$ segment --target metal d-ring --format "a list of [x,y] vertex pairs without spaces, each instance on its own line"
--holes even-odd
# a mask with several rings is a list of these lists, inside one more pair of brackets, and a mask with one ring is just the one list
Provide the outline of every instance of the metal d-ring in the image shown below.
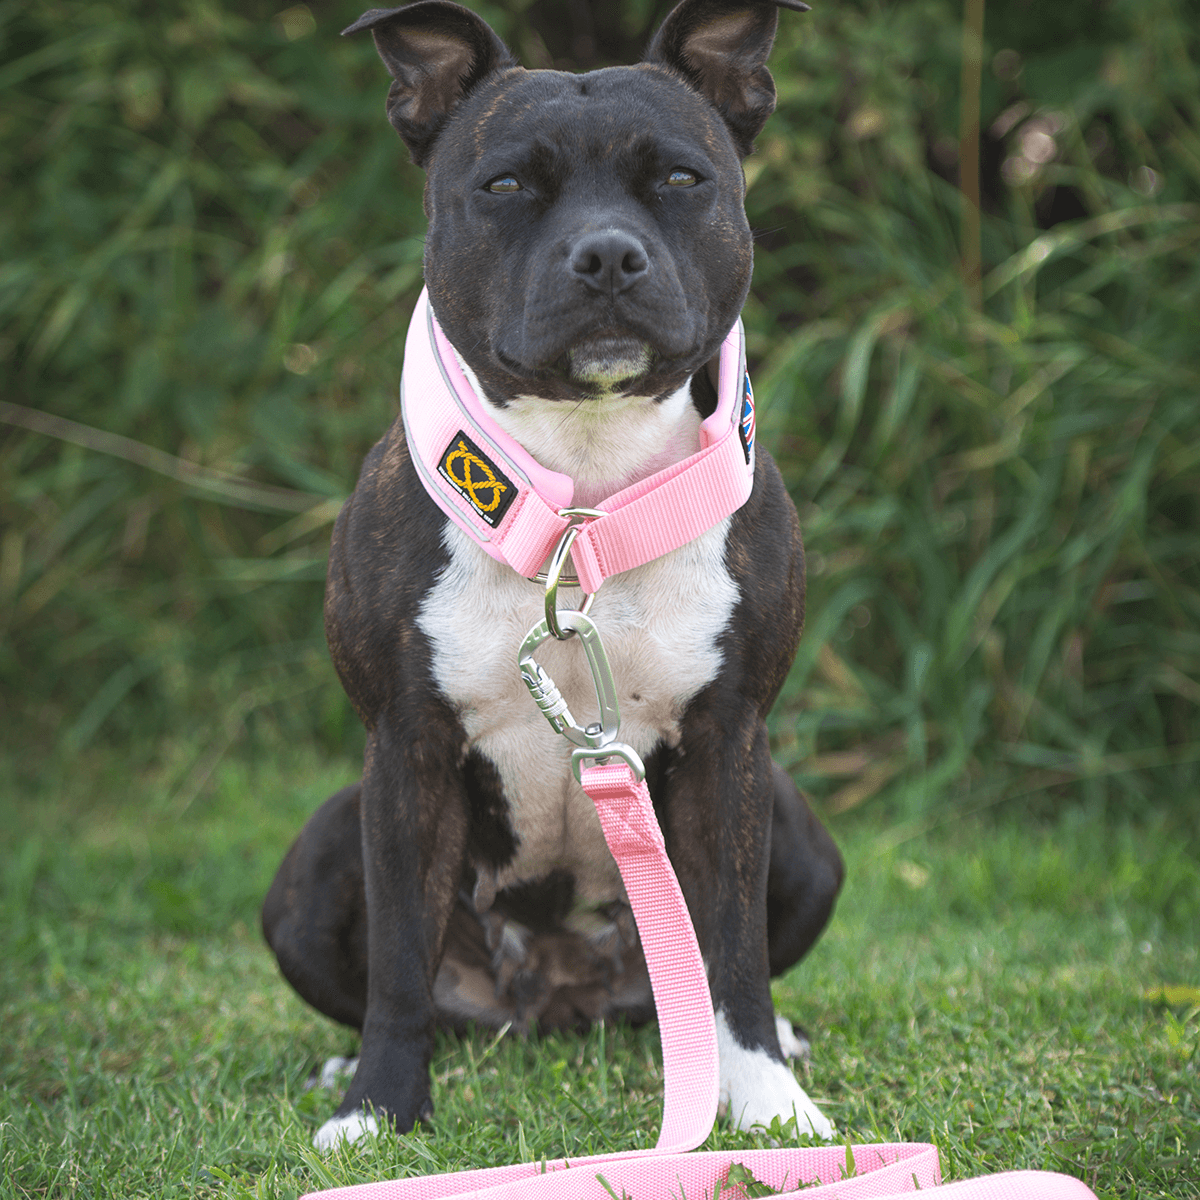
[[[580,507],[559,509],[559,515],[571,519],[571,523],[564,532],[550,557],[546,570],[535,577],[538,581],[545,581],[544,611],[546,623],[553,636],[559,640],[566,640],[575,635],[575,630],[569,628],[564,632],[558,621],[557,591],[560,583],[570,586],[579,586],[580,582],[577,576],[562,577],[562,570],[574,542],[581,528],[580,519],[599,517],[606,515],[603,511]],[[573,610],[585,615],[590,611],[596,593],[585,593],[579,610]]]

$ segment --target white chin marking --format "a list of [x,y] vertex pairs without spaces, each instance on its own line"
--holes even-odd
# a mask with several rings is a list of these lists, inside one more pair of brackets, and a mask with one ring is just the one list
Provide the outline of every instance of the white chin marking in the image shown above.
[[360,1110],[345,1116],[331,1118],[323,1124],[313,1137],[313,1147],[323,1151],[333,1149],[339,1140],[344,1140],[348,1143],[353,1143],[365,1135],[374,1135],[378,1133],[378,1123],[374,1117]]
[[774,1059],[764,1049],[746,1049],[736,1040],[723,1012],[717,1010],[716,1021],[720,1072],[719,1095],[720,1109],[736,1128],[744,1130],[756,1126],[768,1127],[777,1116],[782,1124],[795,1116],[798,1134],[813,1134],[823,1140],[832,1140],[836,1134],[833,1125],[810,1099],[798,1083],[787,1065]]
[[646,343],[627,338],[594,340],[568,352],[572,376],[582,382],[595,384],[601,387],[612,387],[624,381],[638,379],[649,370],[651,359],[650,347]]

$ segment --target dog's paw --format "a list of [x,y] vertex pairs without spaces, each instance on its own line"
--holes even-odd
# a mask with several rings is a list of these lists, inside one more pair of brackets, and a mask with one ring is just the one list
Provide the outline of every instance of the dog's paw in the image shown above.
[[782,1124],[795,1118],[797,1133],[828,1141],[836,1137],[835,1127],[800,1086],[787,1066],[770,1059],[764,1052],[758,1052],[761,1058],[743,1077],[720,1089],[720,1107],[736,1129],[747,1130],[753,1127],[769,1128],[777,1118]]
[[764,1049],[748,1049],[739,1044],[730,1029],[723,1013],[718,1012],[716,1019],[720,1068],[719,1107],[736,1128],[745,1130],[755,1126],[769,1127],[776,1117],[781,1123],[795,1118],[798,1133],[811,1135],[823,1140],[832,1140],[835,1136],[834,1126],[802,1089],[787,1064],[774,1059]]
[[776,1029],[782,1053],[786,1059],[809,1059],[811,1055],[811,1045],[807,1036],[804,1031],[795,1026],[785,1017],[780,1014],[776,1014]]
[[313,1138],[313,1144],[316,1149],[324,1151],[331,1150],[341,1139],[351,1144],[366,1135],[376,1135],[379,1130],[379,1125],[375,1117],[360,1110],[344,1116],[335,1116],[326,1121],[317,1131]]

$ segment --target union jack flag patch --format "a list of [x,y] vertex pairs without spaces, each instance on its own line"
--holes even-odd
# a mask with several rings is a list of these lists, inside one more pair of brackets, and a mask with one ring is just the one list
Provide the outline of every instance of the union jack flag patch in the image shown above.
[[747,464],[749,465],[752,459],[755,435],[755,408],[753,392],[748,372],[745,374],[744,391],[739,428],[739,432]]

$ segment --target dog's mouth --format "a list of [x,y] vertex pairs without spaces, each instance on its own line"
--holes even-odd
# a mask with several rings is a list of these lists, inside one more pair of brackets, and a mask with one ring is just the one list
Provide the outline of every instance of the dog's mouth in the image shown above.
[[565,356],[566,374],[573,382],[606,392],[621,390],[623,386],[650,373],[654,355],[651,345],[643,340],[629,335],[615,334],[600,334],[579,341],[568,350]]
[[[659,394],[677,385],[687,363],[669,354],[639,328],[610,328],[554,339],[555,345],[524,347],[524,354],[506,353],[503,337],[492,344],[493,361],[498,363],[508,377],[495,383],[500,395],[534,394],[557,400],[601,400],[622,396]],[[489,380],[480,372],[485,384]]]

